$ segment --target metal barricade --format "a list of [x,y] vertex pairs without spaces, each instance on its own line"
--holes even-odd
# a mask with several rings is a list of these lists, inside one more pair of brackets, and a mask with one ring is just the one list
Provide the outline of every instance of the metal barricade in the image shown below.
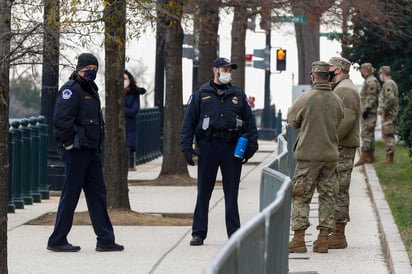
[[278,139],[278,155],[276,159],[263,168],[261,179],[261,193],[260,204],[261,212],[246,224],[239,229],[228,241],[204,270],[203,274],[218,274],[229,273],[233,274],[250,273],[284,274],[288,273],[288,247],[291,205],[291,189],[292,185],[290,177],[287,175],[289,170],[288,161],[288,147],[285,137],[286,133],[282,133]]

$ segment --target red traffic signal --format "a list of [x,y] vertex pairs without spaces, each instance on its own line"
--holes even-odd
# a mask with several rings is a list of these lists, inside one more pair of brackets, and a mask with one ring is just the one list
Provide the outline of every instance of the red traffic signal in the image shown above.
[[282,71],[286,70],[286,50],[284,49],[277,49],[276,54],[276,66],[278,71]]

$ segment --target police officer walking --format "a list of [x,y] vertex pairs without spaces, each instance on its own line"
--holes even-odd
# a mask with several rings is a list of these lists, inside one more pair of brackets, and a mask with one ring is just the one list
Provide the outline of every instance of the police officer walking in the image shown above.
[[339,140],[339,160],[337,166],[337,179],[339,186],[339,191],[335,198],[335,224],[333,233],[329,236],[328,249],[339,249],[348,247],[345,234],[345,226],[350,219],[349,214],[349,191],[356,150],[360,142],[360,116],[361,112],[360,97],[356,87],[349,77],[349,73],[351,64],[350,61],[342,57],[333,57],[328,61],[331,65],[329,73],[333,92],[340,97],[344,105],[344,118],[338,128],[337,132]]
[[378,81],[373,74],[374,70],[371,63],[365,63],[361,65],[361,73],[364,81],[360,95],[361,99],[362,114],[361,125],[361,156],[355,166],[359,166],[365,163],[370,163],[374,162],[374,150],[375,134],[375,130],[377,119],[377,111],[379,100],[379,95],[380,85]]
[[[194,165],[193,156],[198,154],[198,166],[197,199],[193,220],[191,245],[202,245],[207,236],[209,203],[216,179],[218,168],[221,168],[223,188],[225,199],[225,214],[227,234],[229,238],[240,226],[240,221],[237,201],[242,163],[246,163],[258,149],[257,138],[257,130],[254,117],[247,100],[246,94],[238,87],[231,84],[231,71],[238,66],[225,58],[218,58],[212,63],[214,78],[201,86],[191,97],[187,107],[181,129],[180,146],[188,165]],[[243,159],[234,156],[236,145],[240,136],[246,137],[248,141]],[[199,149],[198,153],[193,148],[193,139],[194,135]]]
[[382,66],[379,70],[379,76],[380,80],[384,82],[380,93],[378,113],[381,115],[381,120],[382,136],[384,143],[386,155],[386,159],[381,163],[393,163],[395,150],[395,130],[396,120],[398,113],[399,104],[398,93],[398,87],[396,83],[391,79],[391,71],[389,66]]
[[124,247],[116,243],[113,228],[107,212],[106,190],[100,153],[104,135],[104,124],[101,111],[101,106],[97,86],[94,82],[98,68],[98,59],[90,53],[81,53],[78,58],[76,69],[60,90],[57,96],[53,119],[55,134],[65,165],[65,181],[61,193],[54,230],[48,241],[47,249],[58,252],[75,252],[80,250],[80,246],[73,245],[68,242],[67,236],[71,229],[75,209],[77,205],[82,188],[83,189],[94,231],[97,237],[96,251],[122,251]]
[[343,104],[340,98],[332,92],[329,81],[329,72],[330,64],[322,61],[312,62],[311,80],[313,84],[311,90],[300,95],[289,109],[287,117],[289,125],[293,128],[301,130],[294,146],[294,155],[297,161],[292,186],[292,228],[295,237],[289,243],[289,252],[302,253],[307,251],[304,237],[306,229],[310,226],[309,217],[310,203],[316,188],[319,194],[319,223],[317,227],[319,234],[313,245],[313,252],[328,253],[328,234],[334,229],[334,214],[336,187],[336,168],[339,157],[337,129],[343,118],[344,113]]

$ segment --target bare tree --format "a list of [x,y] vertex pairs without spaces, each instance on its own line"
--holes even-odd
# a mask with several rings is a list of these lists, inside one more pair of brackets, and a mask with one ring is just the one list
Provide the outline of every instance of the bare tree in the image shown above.
[[120,92],[123,88],[123,77],[125,64],[126,12],[126,0],[108,0],[106,4],[104,11],[103,19],[105,24],[105,75],[106,97],[106,127],[107,137],[105,140],[105,177],[107,181],[108,195],[108,207],[130,209],[130,205],[128,193],[128,184],[127,179],[128,167],[126,155],[124,112],[124,98]]
[[10,56],[11,34],[11,25],[10,21],[11,15],[11,2],[7,0],[0,0],[0,72],[0,179],[0,259],[0,273],[8,273],[7,257],[7,210],[8,192],[9,170],[8,148],[9,142],[8,134],[9,128],[9,73],[10,65],[9,61]]
[[164,125],[163,161],[160,176],[168,177],[179,175],[188,176],[187,165],[180,150],[179,145],[180,127],[183,116],[182,81],[182,58],[183,30],[181,25],[181,21],[184,9],[184,0],[173,1],[173,6],[168,4],[169,1],[161,0],[158,4],[158,10],[161,22],[166,31],[165,36],[165,55],[166,91]]
[[199,70],[198,85],[202,84],[210,79],[212,75],[211,68],[212,61],[217,58],[218,44],[218,37],[219,15],[219,0],[197,0],[198,11],[199,10],[197,21],[198,19],[199,26]]

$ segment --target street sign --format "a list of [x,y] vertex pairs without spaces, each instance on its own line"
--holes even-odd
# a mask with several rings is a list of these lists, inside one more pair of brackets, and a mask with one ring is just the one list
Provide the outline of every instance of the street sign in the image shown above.
[[334,39],[338,40],[340,38],[341,34],[341,33],[334,32],[330,32],[326,33],[325,32],[321,32],[320,35],[320,37],[325,37],[329,40],[334,40]]
[[260,69],[270,70],[270,52],[269,48],[265,48],[263,49],[254,49],[253,51],[253,55],[254,57],[263,58],[263,60],[254,60],[253,63],[253,67]]
[[299,15],[297,16],[275,16],[274,18],[275,22],[288,23],[306,24],[307,22],[307,17],[304,15]]

